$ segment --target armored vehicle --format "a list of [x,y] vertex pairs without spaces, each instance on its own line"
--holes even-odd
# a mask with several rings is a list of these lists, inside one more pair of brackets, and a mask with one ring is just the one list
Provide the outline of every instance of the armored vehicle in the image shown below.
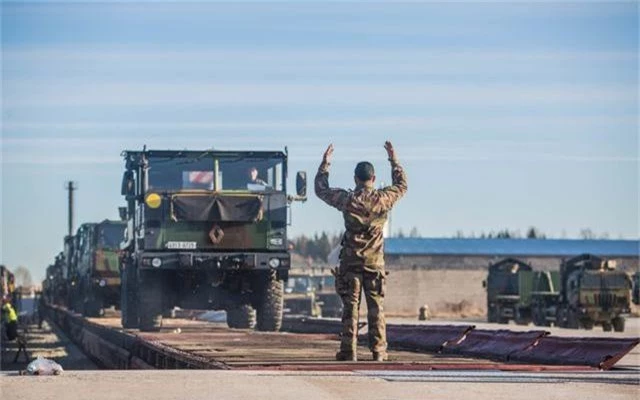
[[127,219],[126,237],[122,245],[122,323],[125,328],[138,327],[145,331],[159,330],[163,313],[175,306],[187,309],[223,309],[227,311],[227,321],[230,327],[277,331],[281,328],[283,303],[283,282],[287,280],[290,262],[287,238],[288,208],[292,200],[306,200],[306,174],[300,171],[297,176],[297,196],[287,196],[287,151],[158,151],[124,151],[125,167],[121,191],[128,205],[120,211]]
[[322,311],[317,299],[316,289],[312,280],[312,275],[308,272],[297,271],[295,272],[290,272],[284,291],[284,314],[299,315],[318,317],[322,317]]
[[549,321],[555,314],[555,324],[561,327],[577,329],[581,327],[585,329],[592,329],[594,325],[601,325],[604,331],[624,331],[625,318],[621,315],[629,312],[631,297],[631,281],[627,273],[615,269],[615,263],[610,260],[605,260],[590,254],[584,254],[562,262],[560,269],[560,281],[559,290],[554,301],[547,300],[546,304],[536,301],[535,305],[537,314],[546,316],[544,320]]
[[70,277],[72,285],[70,304],[75,310],[89,317],[96,317],[102,315],[103,309],[112,306],[118,307],[120,302],[120,280],[119,247],[124,237],[125,222],[105,220],[99,223],[86,223],[80,226],[74,238],[75,244],[73,252]]

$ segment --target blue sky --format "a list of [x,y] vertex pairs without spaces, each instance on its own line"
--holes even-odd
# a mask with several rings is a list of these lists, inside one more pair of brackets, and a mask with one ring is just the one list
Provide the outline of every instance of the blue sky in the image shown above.
[[[425,236],[452,236],[458,229],[468,233],[510,228],[524,231],[533,224],[549,235],[575,237],[582,227],[624,238],[638,238],[638,3],[379,3],[259,2],[254,3],[146,2],[2,3],[2,229],[0,261],[10,266],[27,265],[37,279],[61,247],[66,224],[64,181],[72,179],[78,182],[76,222],[117,218],[122,149],[157,148],[290,149],[290,170],[306,170],[313,177],[323,150],[330,141],[336,146],[331,184],[350,187],[354,163],[366,159],[375,162],[379,180],[388,182],[389,170],[382,145],[386,139],[392,140],[409,175],[409,191],[393,214],[393,230],[415,227]],[[341,216],[313,197],[305,204],[294,204],[292,234],[341,230]]]

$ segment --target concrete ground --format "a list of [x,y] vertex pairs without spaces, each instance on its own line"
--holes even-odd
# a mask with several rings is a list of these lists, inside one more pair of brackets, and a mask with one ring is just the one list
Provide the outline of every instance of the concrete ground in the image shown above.
[[155,370],[151,371],[83,371],[66,372],[62,375],[45,377],[0,375],[0,397],[5,400],[39,399],[108,399],[125,398],[162,400],[167,399],[250,399],[254,398],[307,400],[342,399],[372,400],[405,399],[506,399],[581,399],[638,399],[640,395],[640,385],[636,384],[610,384],[598,379],[598,373],[543,376],[532,374],[480,373],[405,372],[387,373],[366,371],[351,373],[294,373],[286,372]]

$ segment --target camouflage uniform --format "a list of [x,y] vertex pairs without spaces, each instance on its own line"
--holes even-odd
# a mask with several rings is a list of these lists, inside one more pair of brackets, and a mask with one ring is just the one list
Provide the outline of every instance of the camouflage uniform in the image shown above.
[[386,328],[383,311],[385,280],[383,242],[383,229],[388,213],[395,203],[403,196],[407,189],[406,173],[395,159],[390,159],[392,170],[392,186],[378,190],[373,188],[372,184],[360,184],[352,191],[329,187],[328,179],[330,163],[322,162],[315,178],[315,192],[320,199],[343,213],[345,224],[345,232],[342,239],[342,250],[340,256],[340,264],[336,276],[336,291],[341,296],[344,306],[342,319],[343,327],[340,353],[356,355],[359,307],[363,288],[368,311],[369,347],[373,353],[386,353]]

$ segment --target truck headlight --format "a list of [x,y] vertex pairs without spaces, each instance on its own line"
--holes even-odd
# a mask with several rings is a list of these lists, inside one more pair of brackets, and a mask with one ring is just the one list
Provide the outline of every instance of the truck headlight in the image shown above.
[[271,258],[269,261],[269,266],[274,269],[279,267],[280,265],[280,260],[277,258]]
[[99,282],[99,286],[101,287],[105,287],[106,285],[106,281],[103,279],[102,278]]
[[161,266],[162,264],[162,260],[160,258],[156,257],[152,259],[151,264],[152,266],[157,268]]

